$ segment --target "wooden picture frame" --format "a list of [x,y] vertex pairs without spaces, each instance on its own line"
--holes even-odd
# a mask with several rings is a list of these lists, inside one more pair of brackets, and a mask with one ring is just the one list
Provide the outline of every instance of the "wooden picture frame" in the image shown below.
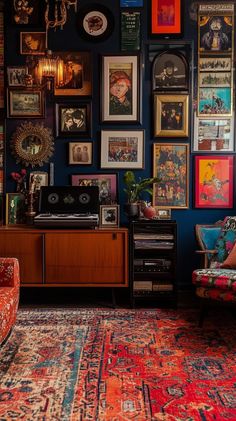
[[169,208],[160,208],[156,206],[155,208],[156,210],[156,215],[158,219],[171,219],[171,209]]
[[29,175],[29,191],[36,192],[40,190],[41,186],[48,186],[48,173],[44,171],[31,171]]
[[221,208],[231,208],[233,207],[234,171],[234,157],[231,155],[200,155],[195,155],[195,208],[212,208],[216,209]]
[[151,36],[175,37],[181,37],[183,31],[182,6],[183,8],[182,0],[151,0]]
[[100,205],[99,225],[101,229],[102,228],[119,227],[119,216],[120,206],[118,205]]
[[194,132],[192,152],[211,153],[234,152],[235,148],[234,143],[234,121],[233,117],[226,118],[214,117],[197,117],[196,112],[194,115]]
[[7,91],[8,113],[8,118],[43,118],[45,110],[45,97],[43,89],[33,88],[35,89],[28,88],[22,89],[24,88],[8,88]]
[[7,69],[8,86],[11,87],[19,87],[26,86],[25,79],[25,77],[28,73],[28,68],[25,66],[8,66]]
[[45,55],[45,51],[47,50],[47,32],[20,32],[20,54],[25,55]]
[[140,169],[144,168],[144,130],[127,130],[123,131],[119,130],[114,131],[110,130],[101,130],[101,168],[118,168],[122,169],[127,168]]
[[139,58],[139,54],[129,55],[119,54],[121,55],[105,56],[102,57],[102,79],[101,84],[102,88],[101,95],[101,116],[102,122],[107,122],[138,123],[140,122],[140,79]]
[[59,57],[59,61],[58,66],[54,87],[54,96],[92,96],[92,56],[91,52],[87,51],[77,51],[65,52],[54,52],[55,56]]
[[21,193],[6,193],[6,224],[9,225],[21,225],[26,223],[26,219],[25,210],[26,212],[25,196]]
[[69,164],[72,165],[91,165],[92,163],[92,158],[93,146],[92,142],[69,142]]
[[153,60],[152,69],[152,75],[153,91],[162,90],[162,91],[171,90],[189,90],[189,66],[185,56],[179,51],[166,50],[156,55]]
[[154,137],[188,137],[189,133],[189,96],[186,94],[175,95],[171,94],[166,95],[156,94],[154,96]]
[[79,102],[56,103],[55,113],[56,117],[56,135],[59,137],[90,137],[91,133],[91,102],[77,101]]
[[189,208],[189,145],[185,143],[155,143],[153,146],[153,177],[160,177],[160,182],[153,184],[153,206],[156,206],[161,209],[171,208],[176,209],[185,209]]
[[116,173],[111,174],[107,173],[95,173],[91,174],[72,174],[72,186],[89,186],[94,185],[99,187],[99,204],[110,204],[118,202],[118,174]]

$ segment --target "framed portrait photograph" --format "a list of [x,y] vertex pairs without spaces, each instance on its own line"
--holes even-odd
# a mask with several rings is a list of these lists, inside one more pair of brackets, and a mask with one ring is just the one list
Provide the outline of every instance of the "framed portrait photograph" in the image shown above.
[[48,186],[48,173],[43,171],[31,171],[29,175],[29,191],[34,192],[39,191],[42,185],[43,186]]
[[180,209],[189,208],[189,145],[182,143],[155,143],[153,146],[153,176],[161,178],[160,182],[154,184],[153,193],[153,206],[156,206],[161,209],[172,208]]
[[16,225],[25,224],[26,222],[26,217],[25,213],[26,211],[25,196],[21,193],[6,193],[6,224],[9,225]]
[[234,152],[234,121],[233,117],[227,118],[222,118],[216,117],[212,118],[208,117],[197,117],[195,112],[194,119],[194,133],[193,152],[214,152]]
[[100,205],[100,212],[99,221],[99,225],[101,228],[118,227],[119,227],[119,209],[120,209],[119,205]]
[[133,123],[140,122],[140,81],[139,56],[137,55],[127,55],[105,56],[102,57],[102,80],[101,103],[101,117],[103,122],[112,122]]
[[72,175],[72,186],[92,186],[94,185],[99,187],[99,204],[110,204],[118,202],[118,173],[109,174],[105,174],[97,173],[95,174],[76,174]]
[[221,53],[232,52],[232,44],[233,30],[234,18],[233,14],[215,14],[203,13],[199,8],[198,27],[198,32],[199,36],[198,40],[199,50],[200,53],[217,53],[215,52]]
[[154,137],[188,137],[189,131],[189,96],[184,94],[178,95],[166,95],[154,94]]
[[47,33],[45,32],[20,32],[20,54],[25,55],[45,55],[45,52],[47,48]]
[[88,41],[96,42],[96,41],[100,42],[106,40],[110,36],[113,31],[114,27],[114,17],[111,11],[106,7],[96,3],[88,4],[84,6],[80,7],[80,9],[78,17],[77,26],[80,36],[84,39]]
[[45,104],[44,103],[45,99],[43,90],[37,88],[33,89],[12,88],[8,88],[7,92],[8,112],[8,118],[40,118],[44,117]]
[[101,168],[135,168],[139,169],[144,167],[144,130],[131,130],[121,131],[101,130]]
[[28,73],[28,68],[25,66],[10,66],[6,68],[8,69],[7,70],[8,86],[11,87],[17,87],[24,86],[26,85],[25,81],[25,77]]
[[216,156],[212,155],[203,155],[199,156],[195,156],[195,208],[232,208],[233,206],[234,164],[234,157],[229,155]]
[[54,89],[54,95],[59,96],[92,96],[92,59],[91,52],[84,51],[82,52],[54,52],[55,56],[59,57],[59,61],[55,80]]
[[92,146],[93,146],[92,142],[69,142],[69,164],[80,165],[91,165],[92,163]]
[[163,209],[165,208],[160,208],[156,206],[155,208],[156,210],[156,215],[158,219],[171,219],[171,209],[169,208]]
[[220,71],[226,72],[231,71],[232,67],[232,61],[231,57],[199,57],[198,63],[198,67],[200,72],[222,72]]
[[152,72],[153,90],[171,90],[175,89],[188,90],[189,88],[189,67],[186,59],[184,55],[179,52],[173,52],[168,50],[161,53],[154,57],[152,68]]
[[155,35],[159,37],[161,36],[176,37],[180,37],[182,34],[183,19],[182,18],[182,0],[151,0],[151,35]]
[[74,137],[90,137],[91,131],[91,102],[84,102],[80,102],[66,103],[56,103],[55,115],[56,117],[56,133],[58,137]]
[[205,88],[199,88],[198,93],[199,98],[198,101],[198,115],[201,116],[232,116],[232,92],[230,87],[223,88],[219,87]]

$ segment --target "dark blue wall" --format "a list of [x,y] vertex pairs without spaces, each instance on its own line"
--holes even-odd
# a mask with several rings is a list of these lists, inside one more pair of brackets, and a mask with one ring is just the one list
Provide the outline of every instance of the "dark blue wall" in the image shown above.
[[[163,41],[157,38],[153,39],[149,37],[150,20],[149,1],[144,0],[144,6],[141,10],[142,46],[141,52],[142,70],[142,89],[141,93],[142,111],[142,125],[102,124],[100,120],[100,97],[101,55],[106,54],[110,55],[118,53],[122,53],[120,49],[120,0],[96,0],[97,3],[107,6],[112,12],[115,17],[115,25],[113,33],[106,41],[98,43],[86,42],[80,38],[77,28],[77,21],[75,13],[70,10],[68,21],[63,30],[49,30],[48,37],[48,48],[54,51],[91,51],[93,59],[93,84],[92,107],[92,133],[91,137],[94,147],[93,165],[84,167],[68,164],[68,143],[70,138],[55,138],[55,152],[51,160],[55,165],[55,185],[66,185],[71,183],[71,174],[76,173],[113,172],[112,170],[106,171],[100,169],[100,129],[145,129],[145,168],[136,172],[141,176],[152,176],[152,164],[153,160],[152,153],[153,144],[161,139],[153,139],[151,96],[151,67],[148,53],[150,44],[158,44]],[[191,285],[191,271],[198,263],[194,253],[196,246],[194,236],[194,224],[199,223],[210,223],[222,218],[226,215],[234,215],[234,209],[218,209],[212,210],[194,209],[193,196],[193,187],[194,183],[193,168],[194,153],[190,157],[189,191],[190,189],[189,209],[183,210],[172,210],[172,217],[178,222],[178,284],[183,287]],[[10,24],[10,2],[6,2],[6,27],[5,31],[6,37],[6,54],[5,61],[6,65],[25,65],[25,56],[19,55],[20,41],[20,31],[30,30],[43,31],[45,27],[18,27]],[[193,45],[192,87],[190,95],[192,99],[196,96],[195,78],[196,70],[197,38],[197,22],[190,17],[189,11],[195,1],[184,0],[184,34],[182,40]],[[11,192],[15,190],[15,184],[10,178],[10,172],[19,170],[21,166],[16,164],[10,152],[10,139],[17,125],[24,120],[7,119],[6,124],[6,191]],[[47,98],[45,123],[45,127],[51,127],[55,133],[55,119],[54,108],[56,99]],[[123,213],[124,193],[123,195],[122,177],[125,170],[119,170],[119,202],[121,206],[121,223],[127,222]],[[175,139],[176,142],[189,142],[191,151],[191,143],[193,136],[192,115],[190,121],[191,129],[189,139]],[[87,5],[89,0],[78,0],[79,6]],[[49,172],[49,163],[39,169]],[[164,138],[164,142],[173,141],[173,139]],[[192,109],[192,100],[189,107]],[[172,43],[171,38],[168,43]]]

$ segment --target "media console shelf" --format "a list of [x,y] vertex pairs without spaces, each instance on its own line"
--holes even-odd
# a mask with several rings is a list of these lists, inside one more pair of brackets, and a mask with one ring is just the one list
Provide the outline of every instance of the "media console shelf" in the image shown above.
[[20,265],[21,286],[28,287],[56,287],[60,286],[67,287],[128,287],[128,228],[101,229],[43,229],[24,227],[13,227],[7,226],[0,228],[0,256],[4,257],[9,256],[18,258]]
[[133,307],[137,299],[150,298],[158,304],[162,304],[168,299],[175,303],[176,283],[176,238],[177,226],[175,221],[171,220],[140,220],[131,222],[131,242],[130,249],[132,254],[131,259],[132,262],[130,270],[131,274],[130,276],[131,298]]

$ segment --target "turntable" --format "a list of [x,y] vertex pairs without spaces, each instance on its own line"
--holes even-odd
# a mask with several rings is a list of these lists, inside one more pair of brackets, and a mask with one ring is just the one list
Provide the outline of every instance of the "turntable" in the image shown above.
[[69,227],[74,228],[93,228],[99,224],[99,190],[98,186],[42,186],[40,191],[39,210],[40,212],[34,219],[35,226],[42,227],[58,227],[65,228]]

